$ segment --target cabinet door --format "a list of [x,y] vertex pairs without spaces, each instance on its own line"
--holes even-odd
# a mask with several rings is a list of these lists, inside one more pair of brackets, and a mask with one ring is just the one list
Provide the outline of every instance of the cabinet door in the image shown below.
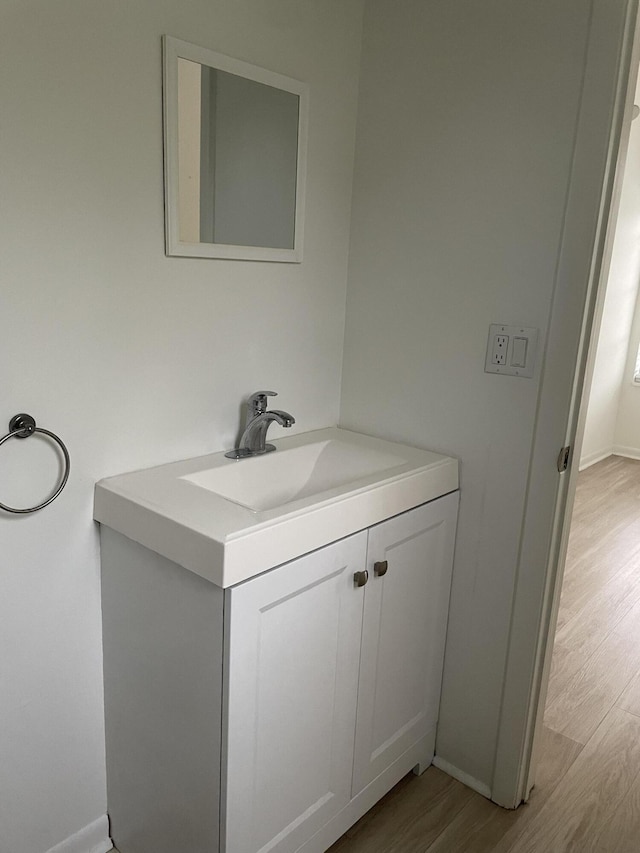
[[[458,499],[456,492],[381,523],[370,530],[367,563],[370,578],[366,588],[357,717],[353,795],[361,790],[406,750],[428,734],[437,722],[440,694]],[[386,573],[376,575],[373,565],[387,561]]]
[[354,585],[354,572],[365,569],[367,533],[362,532],[230,589],[225,600],[226,649],[225,658],[225,704],[223,730],[227,729],[223,772],[222,853],[290,853],[341,810],[350,800],[361,630],[365,588]]

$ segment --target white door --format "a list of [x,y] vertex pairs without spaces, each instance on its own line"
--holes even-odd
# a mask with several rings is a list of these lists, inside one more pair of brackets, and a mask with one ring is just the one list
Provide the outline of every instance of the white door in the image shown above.
[[353,792],[354,796],[435,726],[438,713],[458,501],[456,492],[375,526],[369,532],[367,563],[369,581],[366,587],[357,716]]
[[227,781],[222,800],[222,853],[290,853],[345,806],[350,799],[364,587],[354,585],[354,572],[363,570],[366,557],[366,531],[293,561],[229,590],[225,602],[226,648],[225,658],[224,713],[228,733],[224,749]]

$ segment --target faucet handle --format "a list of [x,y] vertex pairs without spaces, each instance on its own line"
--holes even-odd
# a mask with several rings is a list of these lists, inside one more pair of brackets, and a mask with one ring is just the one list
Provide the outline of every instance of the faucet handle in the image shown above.
[[277,392],[269,391],[256,391],[247,399],[247,420],[265,412],[267,408],[267,397],[272,396],[277,396]]

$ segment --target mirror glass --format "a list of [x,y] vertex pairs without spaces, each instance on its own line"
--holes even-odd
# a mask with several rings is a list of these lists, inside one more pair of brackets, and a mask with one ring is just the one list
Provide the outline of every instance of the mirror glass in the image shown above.
[[306,137],[306,86],[297,81],[165,36],[165,163],[167,254],[297,262],[301,261]]

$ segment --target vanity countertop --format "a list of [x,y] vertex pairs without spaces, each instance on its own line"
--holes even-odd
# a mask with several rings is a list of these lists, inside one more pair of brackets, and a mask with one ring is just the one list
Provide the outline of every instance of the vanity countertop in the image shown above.
[[96,484],[94,519],[222,587],[235,585],[261,572],[458,489],[458,461],[454,458],[337,428],[329,428],[273,440],[278,452],[241,460],[226,459],[222,452],[107,478]]

